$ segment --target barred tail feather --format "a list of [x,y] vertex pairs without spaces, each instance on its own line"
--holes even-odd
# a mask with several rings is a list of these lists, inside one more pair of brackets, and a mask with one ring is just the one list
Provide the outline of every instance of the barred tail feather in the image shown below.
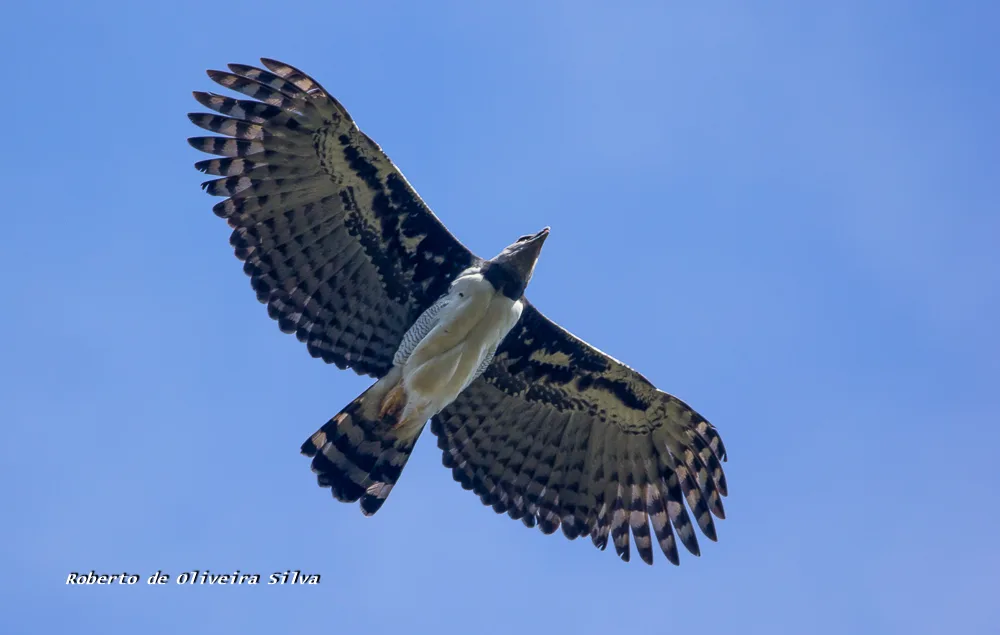
[[302,444],[301,452],[312,459],[311,467],[321,487],[329,487],[334,497],[341,502],[359,502],[363,513],[368,517],[378,511],[396,483],[424,426],[411,433],[395,429],[396,416],[378,417],[379,406],[390,384],[387,378],[377,382],[352,402]]

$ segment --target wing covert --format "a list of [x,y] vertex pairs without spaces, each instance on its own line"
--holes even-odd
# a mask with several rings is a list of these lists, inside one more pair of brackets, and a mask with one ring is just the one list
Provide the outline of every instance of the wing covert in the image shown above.
[[229,72],[208,71],[210,79],[250,100],[195,91],[197,101],[219,114],[199,113],[188,115],[194,124],[224,137],[195,137],[188,141],[197,149],[222,157],[196,162],[197,170],[219,177],[202,185],[209,194],[228,197],[213,208],[234,229],[230,240],[257,295],[284,332],[296,334],[313,356],[363,374],[381,376],[390,368],[398,343],[416,318],[443,293],[453,278],[476,260],[429,209],[378,145],[358,129],[347,111],[312,78],[287,64],[262,58],[266,70],[232,63]]

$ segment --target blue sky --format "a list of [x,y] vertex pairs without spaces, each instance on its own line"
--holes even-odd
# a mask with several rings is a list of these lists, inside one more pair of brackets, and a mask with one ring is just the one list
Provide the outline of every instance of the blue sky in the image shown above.
[[[557,632],[796,633],[988,633],[1000,619],[996,447],[1000,406],[1000,273],[998,4],[983,2],[718,3],[696,9],[681,3],[527,3],[488,8],[482,3],[237,3],[20,3],[8,8],[0,33],[9,50],[2,164],[6,311],[0,312],[0,403],[8,426],[0,466],[6,487],[0,632],[97,631],[157,633],[263,631],[458,633]],[[254,298],[191,164],[201,157],[187,145],[192,90],[214,89],[203,70],[264,56],[285,60],[316,76],[385,149],[444,222],[473,250],[490,256],[522,233],[553,226],[528,296],[547,314],[693,405],[720,428],[729,450],[727,517],[700,557],[650,567],[498,517],[453,481],[428,430],[387,505],[370,520],[318,488],[298,448],[303,439],[366,387],[368,380],[313,360],[293,337],[281,334]],[[91,570],[140,573],[306,571],[323,575],[319,587],[66,587],[66,573]]]

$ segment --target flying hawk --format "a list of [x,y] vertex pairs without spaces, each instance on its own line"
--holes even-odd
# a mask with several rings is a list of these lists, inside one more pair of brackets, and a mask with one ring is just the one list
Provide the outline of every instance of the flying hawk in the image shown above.
[[330,488],[336,500],[359,503],[365,515],[375,514],[389,495],[428,419],[454,478],[496,510],[550,535],[560,526],[569,539],[588,534],[602,551],[611,539],[620,558],[630,560],[630,531],[641,560],[653,562],[652,533],[669,562],[679,564],[678,540],[695,556],[700,551],[685,501],[705,537],[717,540],[713,517],[723,518],[725,448],[715,428],[681,400],[657,389],[638,372],[579,339],[544,316],[523,295],[550,229],[523,236],[492,259],[479,258],[456,239],[429,209],[380,147],[360,130],[343,106],[313,79],[290,65],[262,58],[264,69],[232,63],[227,71],[208,71],[209,78],[251,100],[195,91],[194,98],[217,114],[189,114],[193,124],[222,136],[190,138],[192,147],[219,157],[197,162],[197,170],[219,177],[202,184],[208,194],[228,197],[213,208],[233,229],[230,241],[259,299],[284,332],[294,333],[314,357],[377,378],[374,384],[305,441],[301,448],[322,486]]

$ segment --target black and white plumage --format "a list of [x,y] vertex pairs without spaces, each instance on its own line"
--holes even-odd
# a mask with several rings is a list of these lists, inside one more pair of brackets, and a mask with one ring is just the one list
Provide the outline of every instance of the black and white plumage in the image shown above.
[[220,157],[197,162],[197,169],[217,177],[203,185],[210,194],[227,197],[213,209],[233,227],[231,241],[259,298],[283,331],[295,334],[316,358],[375,377],[378,381],[302,444],[319,479],[341,501],[359,501],[366,515],[377,512],[396,482],[427,419],[455,479],[496,510],[550,534],[560,527],[570,539],[588,534],[601,550],[611,541],[620,558],[630,560],[630,531],[639,557],[651,564],[654,538],[669,561],[678,564],[678,540],[694,555],[699,553],[694,524],[711,540],[717,539],[713,517],[724,518],[721,498],[728,492],[721,464],[727,455],[715,428],[679,399],[656,389],[642,375],[563,330],[522,297],[548,230],[522,237],[494,259],[479,259],[446,230],[376,143],[360,131],[344,108],[313,79],[287,64],[264,58],[264,69],[233,64],[228,72],[210,71],[209,78],[251,100],[196,92],[195,99],[218,114],[190,114],[194,124],[224,136],[191,138],[193,147]]

